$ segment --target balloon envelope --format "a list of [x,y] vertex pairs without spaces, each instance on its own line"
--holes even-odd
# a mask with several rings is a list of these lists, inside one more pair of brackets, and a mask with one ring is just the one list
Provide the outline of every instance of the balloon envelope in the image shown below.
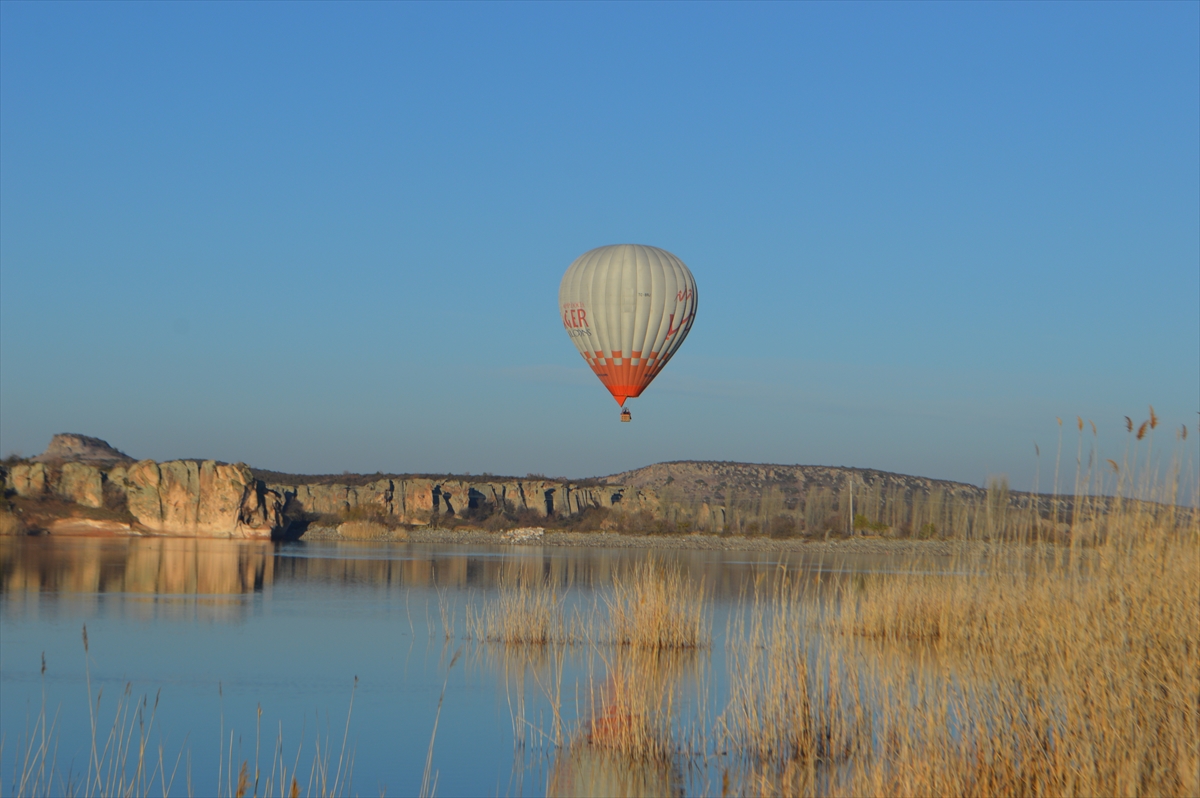
[[678,349],[692,326],[697,305],[696,281],[684,263],[673,254],[652,246],[624,244],[599,247],[583,254],[569,266],[560,284],[559,301],[564,327],[585,360],[619,404],[642,393]]

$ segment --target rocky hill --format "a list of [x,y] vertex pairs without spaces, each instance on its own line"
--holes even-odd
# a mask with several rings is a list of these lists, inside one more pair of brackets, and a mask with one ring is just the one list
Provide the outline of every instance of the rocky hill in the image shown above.
[[873,470],[820,466],[685,461],[660,463],[606,477],[584,480],[456,475],[294,475],[211,461],[136,461],[98,438],[71,434],[56,435],[43,455],[0,467],[7,502],[27,528],[45,529],[103,523],[112,531],[220,537],[274,537],[303,531],[306,523],[333,524],[365,519],[393,526],[469,524],[495,530],[520,522],[551,526],[587,523],[609,530],[759,534],[826,534],[857,529],[890,534],[964,534],[1005,524],[1009,510],[1050,507],[1041,499],[1009,492],[1003,484],[989,488]]
[[135,462],[133,458],[111,446],[107,442],[97,438],[73,433],[61,433],[53,436],[46,450],[41,454],[31,459],[35,462],[52,463],[75,462],[102,465],[110,465]]
[[884,492],[929,493],[938,490],[965,497],[981,498],[987,490],[970,484],[905,475],[871,469],[802,465],[755,464],[720,461],[673,461],[651,465],[601,478],[605,484],[622,485],[663,494],[673,492],[680,500],[724,505],[730,498],[758,496],[771,489],[782,495],[788,504],[803,500],[805,495],[815,490],[871,489],[877,487]]
[[291,475],[209,460],[136,461],[100,439],[71,434],[56,435],[43,455],[0,465],[6,508],[21,520],[7,528],[55,532],[145,533],[213,537],[277,537],[301,533],[310,521],[329,524],[362,519],[395,526],[483,522],[495,517],[493,526],[523,520],[539,522],[574,518],[594,509],[624,508],[654,512],[655,496],[591,481],[577,482],[530,475],[525,478],[419,475]]

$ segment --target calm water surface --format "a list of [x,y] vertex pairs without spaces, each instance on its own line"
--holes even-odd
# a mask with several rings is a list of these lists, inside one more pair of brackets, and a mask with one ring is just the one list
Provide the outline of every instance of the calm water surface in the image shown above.
[[[628,764],[581,759],[571,753],[570,733],[587,709],[588,685],[603,683],[606,659],[581,647],[550,656],[465,640],[465,607],[494,601],[501,580],[540,576],[555,585],[567,606],[590,607],[613,577],[651,555],[647,550],[546,547],[341,543],[276,543],[169,539],[19,537],[0,539],[0,713],[6,794],[15,760],[43,708],[58,728],[57,768],[81,773],[90,753],[87,675],[105,733],[122,694],[159,702],[151,739],[171,762],[184,751],[172,794],[202,795],[216,793],[222,748],[253,764],[257,739],[260,767],[268,769],[277,739],[290,761],[298,756],[302,789],[310,769],[315,735],[337,761],[349,711],[348,752],[353,752],[352,794],[417,794],[436,717],[438,725],[432,760],[439,795],[535,795],[578,792],[580,782],[606,782],[627,793],[720,793],[710,774],[682,759],[667,772],[639,772]],[[884,560],[759,552],[665,551],[654,556],[680,565],[713,595],[712,649],[661,669],[654,678],[685,685],[690,704],[679,709],[681,721],[697,714],[718,715],[726,694],[724,634],[730,609],[756,577],[782,567],[807,571],[823,586],[857,571],[883,569]],[[565,745],[555,746],[551,696],[557,696]],[[86,623],[90,650],[85,660],[81,631]]]

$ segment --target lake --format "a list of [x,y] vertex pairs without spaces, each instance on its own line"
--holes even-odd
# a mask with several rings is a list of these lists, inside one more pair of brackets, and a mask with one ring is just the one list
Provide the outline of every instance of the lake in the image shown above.
[[[95,713],[99,754],[116,723],[119,738],[147,739],[147,768],[163,762],[171,794],[213,795],[235,793],[239,766],[246,760],[251,783],[258,762],[260,794],[270,773],[277,794],[281,762],[288,782],[294,772],[302,793],[418,795],[423,789],[442,795],[533,795],[578,793],[586,783],[601,791],[631,794],[720,794],[720,772],[698,755],[711,743],[695,730],[711,726],[726,701],[728,683],[725,639],[731,613],[756,579],[784,570],[803,573],[821,590],[858,572],[887,567],[883,557],[823,557],[803,553],[575,548],[528,545],[462,546],[407,543],[265,542],[157,538],[42,537],[0,538],[0,728],[6,793],[31,743],[40,745],[40,717],[53,724],[55,769],[80,784],[93,754],[89,705]],[[501,586],[521,578],[549,583],[565,610],[584,612],[602,603],[613,578],[653,555],[702,583],[710,598],[711,647],[655,664],[646,682],[681,698],[671,713],[679,748],[668,767],[607,760],[581,751],[579,723],[597,711],[593,699],[615,662],[602,645],[526,649],[467,639],[467,605],[478,610],[496,601]],[[143,735],[132,710],[144,699],[143,724],[154,721]],[[326,763],[324,785],[313,771],[316,756]],[[151,793],[162,793],[164,777],[158,774]]]

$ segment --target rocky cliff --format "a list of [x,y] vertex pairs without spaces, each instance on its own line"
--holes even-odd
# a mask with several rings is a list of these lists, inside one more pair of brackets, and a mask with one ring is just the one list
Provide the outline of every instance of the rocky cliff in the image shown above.
[[[77,507],[69,511],[75,526],[115,530],[124,519],[126,531],[201,537],[268,538],[286,533],[290,520],[310,516],[383,519],[393,524],[424,525],[450,517],[486,518],[497,511],[532,514],[540,518],[573,516],[594,508],[656,508],[657,498],[653,491],[630,490],[618,485],[577,485],[568,481],[539,478],[501,480],[412,476],[380,476],[374,479],[347,475],[344,480],[264,472],[261,478],[246,465],[190,460],[159,462],[148,460],[135,461],[101,440],[73,434],[56,435],[45,453],[28,461],[8,464],[1,469],[5,494],[43,504],[53,501]],[[39,527],[52,528],[54,524],[44,521]]]
[[[58,435],[42,456],[2,467],[5,497],[14,497],[23,516],[7,528],[56,529],[65,522],[77,528],[205,537],[269,538],[298,533],[309,523],[333,525],[346,521],[368,521],[390,526],[465,523],[496,529],[528,523],[570,525],[577,516],[598,510],[587,522],[622,531],[763,534],[823,534],[852,531],[929,535],[980,530],[985,536],[1003,524],[1006,510],[1030,507],[1031,498],[1000,485],[987,488],[865,469],[710,462],[662,463],[600,479],[577,482],[559,479],[408,475],[303,476],[253,470],[245,465],[191,460],[137,462],[100,440],[77,435]],[[1057,515],[1070,509],[1059,497]],[[1045,498],[1033,500],[1048,508]]]
[[[19,463],[4,468],[5,493],[32,500],[52,500],[108,512],[108,518],[87,513],[69,513],[69,517],[117,522],[120,515],[127,515],[126,531],[205,537],[269,538],[282,528],[282,499],[254,478],[248,466],[220,464],[213,461],[176,461],[160,463],[147,460],[109,467],[78,462],[52,464],[45,462]],[[105,529],[120,530],[111,524]]]
[[287,508],[325,515],[364,515],[390,517],[400,523],[418,525],[428,524],[440,516],[487,515],[496,510],[525,511],[541,517],[577,515],[591,508],[611,508],[622,503],[652,506],[656,497],[645,491],[629,491],[621,486],[579,486],[570,482],[544,479],[504,480],[396,476],[383,477],[358,485],[336,482],[304,482],[303,477],[267,483],[268,489],[283,496]]
[[145,460],[134,464],[122,474],[120,468],[108,473],[108,479],[117,481],[123,487],[129,511],[141,526],[160,533],[213,537],[269,537],[282,527],[282,501],[280,495],[264,487],[244,464],[219,464],[213,461],[176,461],[161,463]]

